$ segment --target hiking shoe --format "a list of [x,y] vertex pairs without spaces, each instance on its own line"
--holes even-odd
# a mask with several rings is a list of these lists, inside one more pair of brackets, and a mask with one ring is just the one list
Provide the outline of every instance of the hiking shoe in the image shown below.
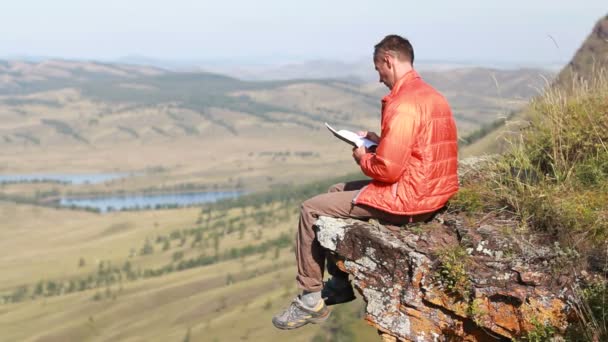
[[348,281],[348,285],[343,288],[336,288],[331,280],[324,282],[324,286],[321,292],[321,295],[326,305],[329,306],[337,304],[346,303],[355,300],[356,298],[352,284]]
[[273,325],[278,329],[289,330],[298,328],[310,323],[318,324],[324,322],[330,315],[330,311],[323,301],[321,299],[314,309],[307,308],[298,296],[297,296],[286,310],[281,313],[274,316],[272,320]]

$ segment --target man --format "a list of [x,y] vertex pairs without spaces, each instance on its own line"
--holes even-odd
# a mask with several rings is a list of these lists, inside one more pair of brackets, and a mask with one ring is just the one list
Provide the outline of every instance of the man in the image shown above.
[[376,45],[374,51],[374,63],[380,81],[391,90],[382,100],[381,135],[364,132],[359,133],[379,144],[374,152],[361,147],[353,149],[353,158],[372,181],[361,181],[338,184],[330,188],[328,193],[313,197],[302,204],[297,237],[296,256],[298,269],[297,280],[298,286],[302,291],[285,311],[273,317],[273,324],[279,329],[294,329],[309,323],[321,323],[329,317],[330,312],[327,306],[354,300],[354,293],[347,274],[338,270],[332,262],[328,262],[328,270],[332,277],[327,283],[323,284],[323,275],[326,258],[325,251],[317,241],[313,227],[318,216],[364,219],[375,218],[392,224],[401,225],[412,222],[426,221],[458,191],[457,162],[457,131],[451,111],[444,97],[423,81],[413,68],[414,52],[408,40],[396,35],[389,35]]

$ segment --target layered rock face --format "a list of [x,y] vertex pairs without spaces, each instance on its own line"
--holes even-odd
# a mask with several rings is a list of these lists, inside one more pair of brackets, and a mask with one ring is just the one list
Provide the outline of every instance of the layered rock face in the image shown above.
[[524,336],[529,332],[548,327],[558,334],[565,330],[572,315],[570,285],[571,279],[560,266],[559,260],[564,259],[559,248],[541,248],[529,237],[503,232],[510,222],[502,222],[498,217],[486,218],[469,226],[460,215],[443,213],[429,223],[400,227],[383,226],[379,223],[321,217],[317,222],[317,238],[323,246],[343,259],[337,265],[352,275],[354,284],[367,303],[366,320],[380,331],[387,340],[412,341],[496,341],[509,340]]

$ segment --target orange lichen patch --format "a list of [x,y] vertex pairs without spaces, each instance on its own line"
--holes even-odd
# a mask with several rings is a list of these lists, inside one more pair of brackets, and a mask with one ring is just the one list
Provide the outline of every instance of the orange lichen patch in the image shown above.
[[517,308],[516,308],[509,304],[497,302],[488,303],[488,309],[487,313],[492,331],[504,335],[511,336],[519,334],[520,330],[519,314]]
[[418,270],[413,274],[412,279],[412,285],[416,287],[420,287],[421,282],[425,275],[425,272],[423,272],[419,270]]
[[552,326],[562,331],[566,329],[567,325],[567,316],[564,312],[564,304],[561,300],[554,298],[548,299],[529,298],[528,303],[524,304],[521,309],[522,315],[522,326],[524,331],[531,331],[536,328],[534,323]]
[[[482,296],[474,299],[474,300],[471,304],[469,312],[470,318],[475,324],[498,335],[513,338],[512,329],[505,329],[496,318],[500,310],[496,310],[493,306],[497,305],[484,296]],[[517,322],[517,327],[519,327],[519,323]],[[512,314],[509,318],[513,318]],[[517,316],[514,317],[517,320]],[[509,327],[512,324],[508,324]],[[516,312],[514,308],[512,309]]]
[[499,326],[510,332],[510,334],[518,334],[520,330],[520,326],[518,310],[510,304],[501,302],[488,302],[487,305],[487,314],[490,319],[494,324]]
[[445,337],[447,337],[448,342],[449,341],[455,341],[464,340],[465,333],[464,330],[463,322],[461,321],[456,321],[451,326],[444,328],[442,332]]
[[405,308],[401,311],[404,312],[407,316],[418,319],[422,319],[423,317],[422,311],[421,313],[420,311],[410,308]]
[[467,317],[468,303],[462,299],[451,296],[441,291],[431,290],[433,291],[426,292],[424,298],[429,302],[436,305],[447,309],[451,311],[456,315],[465,318]]
[[424,332],[426,336],[430,337],[434,335],[441,336],[443,331],[437,325],[435,321],[426,318],[419,315],[420,317],[410,316],[410,327],[411,331]]

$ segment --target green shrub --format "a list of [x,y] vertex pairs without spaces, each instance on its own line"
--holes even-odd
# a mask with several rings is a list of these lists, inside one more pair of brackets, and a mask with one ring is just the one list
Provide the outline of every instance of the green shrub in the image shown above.
[[460,298],[465,300],[469,299],[471,292],[471,283],[467,271],[469,260],[469,256],[466,251],[462,246],[457,246],[438,251],[438,257],[439,265],[437,275],[442,285],[443,285],[447,292]]
[[451,198],[448,204],[449,209],[453,210],[471,212],[479,212],[484,208],[482,195],[479,189],[473,186],[469,186],[461,188],[459,192],[455,196]]
[[576,291],[578,301],[576,311],[579,317],[579,323],[570,326],[567,332],[568,339],[574,341],[608,341],[608,285],[606,280],[597,280]]

